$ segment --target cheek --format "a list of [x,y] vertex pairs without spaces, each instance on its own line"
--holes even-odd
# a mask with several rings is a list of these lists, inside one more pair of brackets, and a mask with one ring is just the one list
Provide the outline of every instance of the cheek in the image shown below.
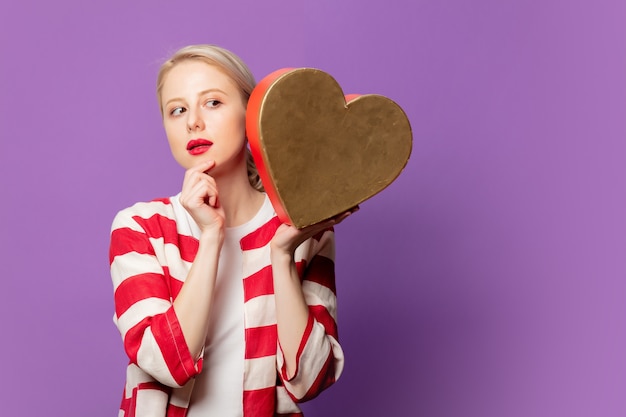
[[245,132],[245,112],[241,112],[243,113],[238,113],[233,115],[231,118],[230,122],[232,131],[239,133],[241,132]]
[[171,120],[167,120],[165,121],[164,121],[163,125],[166,135],[170,141],[176,139],[178,135],[179,137],[180,135],[180,123],[176,123],[179,121],[177,120],[173,121]]
[[164,129],[168,142],[172,143],[172,142],[174,139],[174,135],[172,129],[168,126],[164,126]]
[[174,154],[178,152],[181,148],[181,146],[183,139],[180,134],[177,134],[175,129],[167,128],[166,126],[165,131],[166,138],[170,149]]

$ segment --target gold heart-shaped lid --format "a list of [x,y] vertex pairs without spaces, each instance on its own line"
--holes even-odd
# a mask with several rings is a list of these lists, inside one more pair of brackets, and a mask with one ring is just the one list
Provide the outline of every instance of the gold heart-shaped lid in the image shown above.
[[246,114],[247,133],[252,153],[267,193],[281,221],[300,228],[320,222],[351,209],[383,190],[395,180],[408,162],[412,148],[411,126],[405,113],[392,99],[376,94],[346,96],[334,78],[321,70],[310,68],[286,68],[272,73],[259,82],[250,97]]

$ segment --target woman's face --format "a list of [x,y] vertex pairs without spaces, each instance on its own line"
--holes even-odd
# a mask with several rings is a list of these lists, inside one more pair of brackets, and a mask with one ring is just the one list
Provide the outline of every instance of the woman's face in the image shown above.
[[211,169],[211,175],[216,176],[231,172],[245,164],[245,107],[239,90],[234,81],[216,67],[198,60],[188,60],[176,64],[166,75],[161,92],[161,97],[164,127],[173,156],[180,165],[186,169],[208,160],[215,160],[215,167]]

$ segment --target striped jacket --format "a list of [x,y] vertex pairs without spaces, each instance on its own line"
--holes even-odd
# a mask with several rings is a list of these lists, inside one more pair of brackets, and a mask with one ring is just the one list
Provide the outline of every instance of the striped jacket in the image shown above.
[[[119,416],[130,417],[160,416],[177,417],[186,415],[196,375],[202,371],[202,356],[197,360],[191,356],[172,305],[183,284],[198,249],[198,241],[192,236],[191,227],[181,214],[182,207],[176,198],[168,198],[145,203],[139,203],[118,213],[113,222],[111,234],[110,262],[114,291],[115,308],[114,321],[120,332],[125,350],[130,360]],[[303,416],[297,404],[315,397],[338,378],[343,368],[343,353],[338,341],[336,321],[336,296],[334,274],[334,231],[328,230],[305,242],[296,251],[295,257],[310,315],[297,355],[297,368],[294,376],[288,379],[282,352],[278,344],[269,243],[280,223],[276,215],[270,221],[240,240],[243,255],[245,344],[243,395],[243,417]]]

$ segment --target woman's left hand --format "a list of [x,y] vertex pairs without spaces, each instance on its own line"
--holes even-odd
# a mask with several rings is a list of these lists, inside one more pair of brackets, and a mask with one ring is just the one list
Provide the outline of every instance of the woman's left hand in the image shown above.
[[322,222],[300,229],[288,224],[281,224],[277,230],[271,242],[271,248],[273,256],[279,253],[292,256],[298,246],[311,237],[322,231],[340,223],[353,213],[360,209],[357,205],[356,207]]
[[322,231],[340,223],[353,213],[358,210],[358,206],[352,209],[325,221],[300,229],[287,224],[280,225],[270,243],[274,285],[274,295],[276,306],[276,314],[278,338],[285,360],[286,372],[289,379],[294,376],[297,369],[297,354],[306,327],[309,319],[309,308],[306,302],[301,283],[294,259],[295,250],[300,244]]

